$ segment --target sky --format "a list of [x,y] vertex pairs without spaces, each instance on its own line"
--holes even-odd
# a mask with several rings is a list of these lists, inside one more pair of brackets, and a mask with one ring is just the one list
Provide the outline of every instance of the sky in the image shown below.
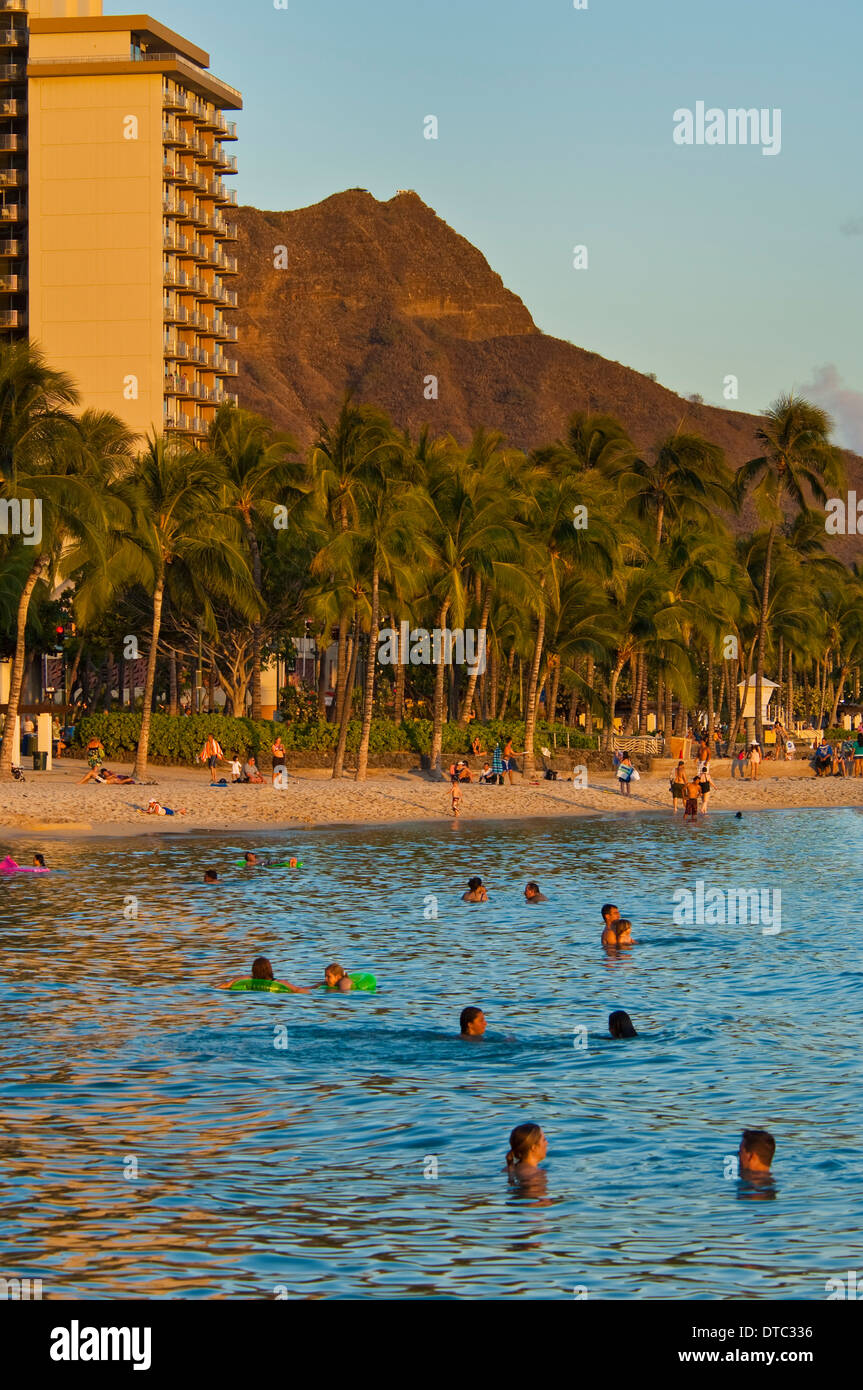
[[[863,453],[863,80],[863,4],[858,0],[593,0],[579,10],[571,0],[289,0],[278,10],[272,0],[153,0],[153,15],[210,52],[212,71],[243,92],[245,109],[238,116],[239,201],[272,211],[304,207],[347,187],[364,187],[382,201],[409,187],[479,248],[544,331],[656,377],[670,389],[730,408],[758,412],[784,391],[800,390],[831,410],[838,441]],[[763,145],[675,143],[675,114],[698,104],[723,112],[744,106],[769,112],[765,141],[780,130],[779,152],[765,155]],[[438,139],[424,138],[426,116],[437,117]],[[587,247],[587,266],[574,268],[574,247]]]

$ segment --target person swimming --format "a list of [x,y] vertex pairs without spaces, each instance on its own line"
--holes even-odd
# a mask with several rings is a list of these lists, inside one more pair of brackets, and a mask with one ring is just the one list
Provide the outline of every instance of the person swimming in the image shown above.
[[609,1033],[613,1039],[629,1038],[638,1036],[631,1019],[627,1012],[620,1009],[609,1014],[608,1025]]
[[618,918],[606,924],[601,937],[601,945],[609,949],[617,949],[635,944],[631,936],[632,924],[629,919]]
[[515,1127],[509,1137],[510,1148],[506,1156],[506,1162],[509,1180],[513,1182],[529,1181],[538,1177],[538,1165],[545,1159],[548,1149],[548,1144],[540,1125],[528,1122]]
[[479,1007],[468,1006],[460,1013],[460,1037],[465,1038],[477,1038],[484,1035],[487,1024],[485,1014]]
[[212,869],[207,869],[204,873],[204,883],[214,883],[218,881],[218,872]]
[[34,852],[33,857],[33,863],[34,867],[45,870],[47,867],[44,855],[38,852]]
[[483,885],[482,878],[478,876],[473,876],[468,881],[468,891],[462,895],[462,901],[474,903],[489,901],[487,891]]
[[337,963],[332,963],[325,968],[324,975],[324,988],[341,992],[348,992],[356,987],[345,969]]
[[251,867],[260,866],[260,861],[259,861],[256,853],[251,851],[246,851],[243,857],[246,867]]
[[525,898],[527,902],[546,902],[547,898],[541,892],[538,885],[534,880],[527,883],[524,893]]
[[601,909],[601,914],[605,928],[614,922],[620,919],[620,914],[619,909],[615,904],[605,903]]
[[[273,981],[282,985],[290,992],[297,993],[310,993],[310,988],[295,986],[288,981],[282,980],[275,981],[271,964],[267,957],[259,956],[254,959],[251,969],[251,980]],[[222,987],[229,988],[234,984],[249,977],[237,977]]]
[[774,1138],[768,1131],[744,1129],[738,1151],[739,1171],[748,1177],[764,1175],[770,1173],[776,1146]]

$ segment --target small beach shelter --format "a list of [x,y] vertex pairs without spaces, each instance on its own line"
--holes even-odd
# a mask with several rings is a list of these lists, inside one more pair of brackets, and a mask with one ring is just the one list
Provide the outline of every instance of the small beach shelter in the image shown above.
[[[744,719],[755,719],[756,715],[755,703],[756,699],[756,676],[752,675],[749,679],[747,690],[746,683],[742,681],[738,683],[738,697],[743,703],[742,715]],[[761,714],[762,720],[766,718],[768,706],[774,690],[778,688],[778,684],[762,677],[762,707]],[[744,690],[746,692],[744,700]]]

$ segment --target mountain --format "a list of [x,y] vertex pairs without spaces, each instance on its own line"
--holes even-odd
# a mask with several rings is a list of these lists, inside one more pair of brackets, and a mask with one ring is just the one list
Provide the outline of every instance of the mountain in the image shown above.
[[[238,210],[240,282],[238,391],[242,405],[267,415],[305,445],[313,438],[319,416],[332,417],[347,387],[360,400],[382,405],[398,425],[416,431],[425,423],[465,441],[478,424],[500,430],[511,444],[526,448],[558,438],[574,408],[615,414],[643,449],[682,422],[721,445],[733,465],[754,455],[756,417],[730,410],[693,404],[632,369],[539,331],[522,301],[506,288],[480,251],[451,228],[411,190],[381,202],[362,189],[340,192],[308,208],[274,213],[245,206]],[[863,486],[863,460],[848,454],[849,477]],[[437,377],[437,399],[425,399],[427,377]]]

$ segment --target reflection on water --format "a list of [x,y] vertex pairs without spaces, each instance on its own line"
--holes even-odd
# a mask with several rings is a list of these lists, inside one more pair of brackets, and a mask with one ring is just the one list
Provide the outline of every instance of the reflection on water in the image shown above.
[[[42,1278],[45,1297],[186,1296],[495,1296],[665,1298],[823,1298],[825,1279],[848,1268],[863,1217],[860,1093],[861,958],[855,889],[863,822],[853,811],[713,818],[693,831],[659,819],[334,831],[252,842],[196,836],[48,844],[48,861],[62,873],[0,880],[0,1184],[3,1196],[0,1275]],[[782,933],[770,937],[754,926],[675,926],[673,891],[701,880],[724,887],[782,888]],[[245,972],[257,953],[270,956],[277,976],[308,985],[331,959],[378,975],[378,994],[226,995],[213,983]],[[518,1190],[503,1171],[510,1128],[528,1119],[542,1124],[550,1144],[543,1182]],[[742,1127],[769,1127],[778,1139],[774,1181],[754,1188],[729,1176]],[[600,904],[611,899],[633,920],[636,948],[610,956],[600,948]],[[300,853],[304,869],[243,872],[234,862],[244,848]],[[486,1037],[470,1044],[458,1038],[458,1015],[466,1004],[482,1005],[490,1023]],[[612,1042],[606,1016],[615,1008],[629,1011],[640,1036]],[[467,907],[458,900],[470,873],[483,874],[491,902]],[[521,892],[536,877],[550,901],[527,907]],[[226,879],[205,888],[201,873],[212,864]],[[3,846],[23,858],[30,844]]]

